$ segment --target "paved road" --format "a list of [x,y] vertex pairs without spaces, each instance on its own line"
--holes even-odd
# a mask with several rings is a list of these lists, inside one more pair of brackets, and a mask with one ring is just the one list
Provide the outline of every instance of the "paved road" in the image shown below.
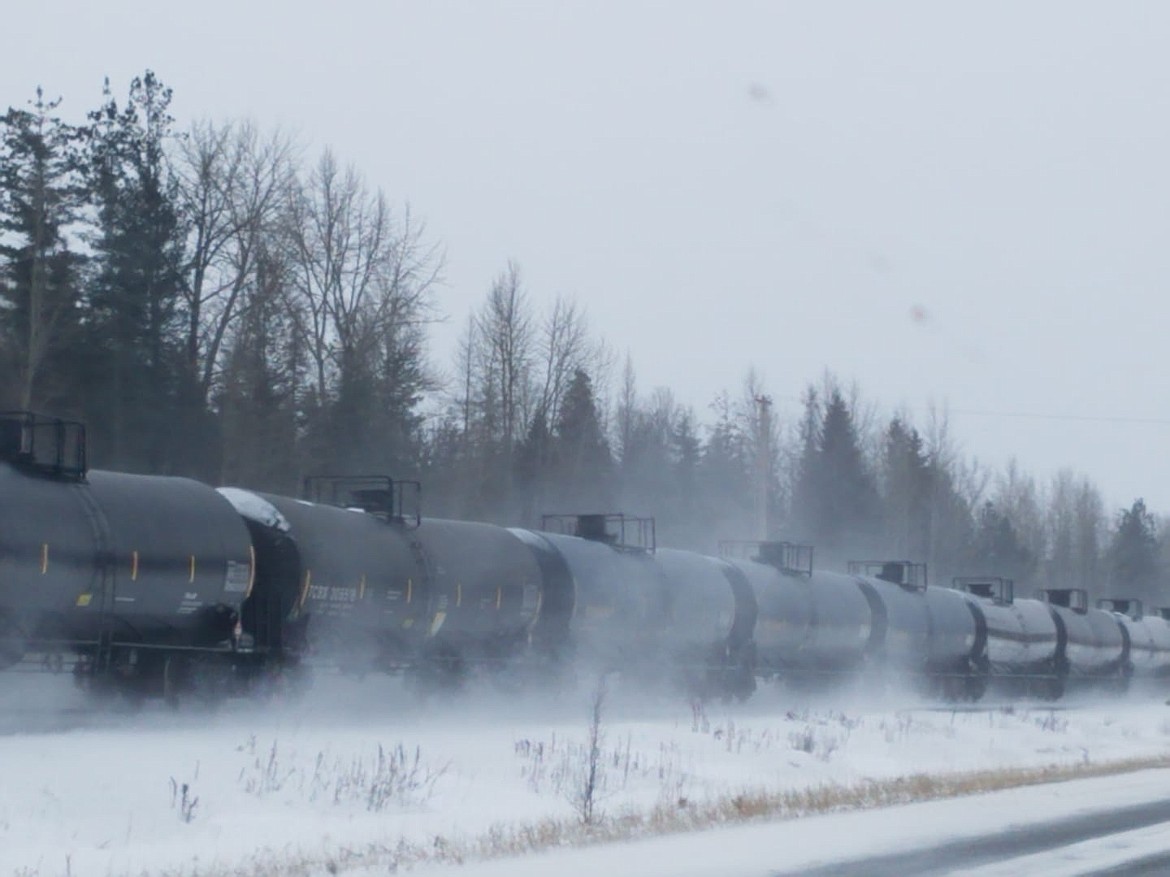
[[[950,874],[1010,860],[1023,856],[1057,850],[1078,843],[1170,822],[1170,799],[1111,811],[993,832],[980,837],[945,843],[938,846],[797,871],[776,872],[775,877],[921,877]],[[1093,877],[1133,877],[1170,874],[1170,825],[1167,825],[1166,852],[1146,856],[1106,870],[1082,872]]]
[[1092,872],[1086,877],[1164,877],[1170,873],[1170,851],[1156,855],[1143,858],[1115,867]]

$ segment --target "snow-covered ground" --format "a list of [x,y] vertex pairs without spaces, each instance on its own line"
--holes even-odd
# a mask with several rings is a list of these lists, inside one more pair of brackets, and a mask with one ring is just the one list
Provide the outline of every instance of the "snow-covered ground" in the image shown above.
[[[1093,767],[1107,762],[1170,757],[1170,709],[1159,696],[1074,701],[1054,707],[1018,704],[978,713],[931,708],[907,696],[867,702],[855,692],[815,700],[776,690],[762,692],[747,705],[695,707],[683,700],[612,689],[603,707],[595,800],[597,828],[578,832],[588,771],[591,690],[544,698],[487,690],[421,702],[394,680],[325,677],[299,702],[260,706],[231,702],[211,714],[149,705],[139,712],[95,711],[61,677],[0,676],[0,876],[71,875],[335,873],[352,869],[383,873],[395,866],[445,870],[452,860],[567,843],[585,835],[675,829],[693,813],[698,824],[752,814],[751,802],[813,789],[790,805],[841,809],[872,798],[894,777],[1057,765]],[[910,815],[873,827],[873,842],[909,844],[924,818]],[[805,843],[783,849],[809,852],[814,821],[874,818],[880,814],[849,813],[765,828],[796,833]],[[617,874],[639,843],[612,854],[597,846],[573,856],[618,856],[603,868]],[[1137,780],[1113,777],[1094,780],[1102,790],[1132,789]],[[513,873],[516,862],[472,866],[466,873]],[[769,846],[766,868],[773,871],[794,864]],[[997,793],[1020,796],[1052,796],[1055,786]],[[647,844],[700,842],[713,831],[692,838],[643,841]],[[966,801],[941,801],[917,807],[961,809]],[[852,844],[866,843],[865,829],[846,832]],[[683,854],[695,869],[705,860]],[[760,831],[750,825],[720,832]]]
[[[499,860],[427,870],[426,877],[584,877],[588,875],[665,877],[783,877],[844,862],[861,862],[850,874],[867,874],[865,860],[906,850],[929,849],[946,842],[968,842],[973,859],[982,843],[996,832],[1165,799],[1170,770],[1161,769],[1095,779],[1048,784],[957,799],[735,827],[572,850],[558,850],[517,860]],[[1161,824],[993,862],[932,869],[958,877],[1067,877],[1094,874],[1168,849],[1166,825]],[[916,871],[906,871],[898,877],[913,877]]]

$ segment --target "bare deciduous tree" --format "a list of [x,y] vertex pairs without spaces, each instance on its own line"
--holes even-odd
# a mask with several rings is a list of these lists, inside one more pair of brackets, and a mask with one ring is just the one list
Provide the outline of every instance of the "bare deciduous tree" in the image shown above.
[[543,373],[542,383],[536,403],[543,410],[550,421],[555,421],[559,413],[560,403],[573,372],[584,365],[584,360],[587,354],[588,338],[587,324],[583,314],[575,302],[558,296],[542,324],[538,350]]
[[297,311],[296,326],[311,367],[311,397],[306,408],[318,415],[308,418],[336,464],[390,466],[399,463],[421,393],[428,384],[422,353],[422,327],[431,315],[431,299],[442,269],[442,255],[437,247],[426,245],[423,226],[415,222],[408,207],[397,219],[381,191],[371,190],[353,168],[341,169],[331,153],[325,151],[307,180],[293,191],[288,213],[288,234],[295,271],[292,284]]
[[527,298],[521,284],[519,266],[510,260],[505,269],[494,281],[485,304],[476,317],[475,333],[481,400],[485,415],[501,445],[504,458],[511,461],[517,439],[522,434],[530,407],[531,371],[534,353],[533,318]]
[[1053,478],[1050,488],[1046,519],[1049,554],[1047,561],[1048,580],[1052,587],[1079,587],[1095,590],[1100,587],[1101,553],[1107,528],[1103,502],[1098,491],[1088,479],[1077,475],[1071,469],[1062,469]]
[[197,123],[180,143],[178,159],[179,195],[188,225],[188,253],[183,275],[187,322],[184,357],[205,401],[212,389],[223,343],[233,321],[238,318],[245,285],[254,282],[256,254],[262,242],[278,233],[277,220],[285,205],[294,174],[292,141],[279,131],[263,139],[251,123]]
[[342,169],[328,149],[322,155],[307,180],[294,191],[290,200],[289,229],[297,271],[295,284],[302,310],[301,326],[314,369],[314,383],[319,404],[329,397],[332,380],[338,369],[356,354],[362,339],[366,309],[376,289],[389,241],[389,218],[384,196],[370,192],[354,168]]
[[571,801],[582,823],[592,826],[600,816],[598,808],[605,783],[605,768],[602,749],[604,740],[603,715],[607,692],[606,678],[602,674],[592,694],[587,740],[587,749],[583,752],[584,760],[580,768],[579,784],[572,790]]
[[1021,470],[1017,461],[1012,458],[1003,474],[999,477],[993,499],[995,507],[1009,518],[1020,542],[1034,560],[1038,561],[1047,555],[1047,538],[1044,510],[1046,503],[1043,490],[1037,485],[1034,478]]

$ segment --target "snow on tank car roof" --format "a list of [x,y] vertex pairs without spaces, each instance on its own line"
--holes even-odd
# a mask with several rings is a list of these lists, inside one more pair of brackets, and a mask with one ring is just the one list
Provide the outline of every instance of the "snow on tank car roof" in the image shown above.
[[240,515],[247,519],[282,532],[288,532],[292,529],[287,519],[271,503],[252,492],[238,488],[226,487],[221,487],[216,490],[226,498]]

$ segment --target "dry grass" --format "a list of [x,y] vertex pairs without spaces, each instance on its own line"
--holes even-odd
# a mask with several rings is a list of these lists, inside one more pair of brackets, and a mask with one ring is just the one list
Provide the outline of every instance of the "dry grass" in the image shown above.
[[[416,746],[411,752],[402,742],[390,747],[377,744],[375,751],[368,756],[331,756],[324,750],[318,752],[310,771],[295,754],[278,754],[278,744],[275,739],[266,753],[258,748],[256,738],[252,737],[236,750],[248,754],[249,760],[239,772],[238,781],[247,794],[264,797],[277,793],[299,794],[307,801],[330,801],[335,805],[360,802],[371,812],[381,812],[395,805],[407,810],[421,806],[429,800],[437,783],[446,773],[447,765],[435,770],[423,763],[421,748]],[[187,803],[187,785],[183,784],[183,804]],[[172,778],[173,797],[177,786]]]
[[[335,874],[352,869],[373,869],[395,871],[424,863],[461,863],[471,860],[507,857],[557,848],[575,847],[707,829],[718,826],[769,820],[790,819],[835,812],[857,811],[913,802],[939,800],[1056,782],[1121,774],[1147,769],[1170,768],[1170,755],[1105,762],[989,770],[933,775],[914,775],[884,780],[874,780],[851,786],[830,785],[798,790],[748,790],[700,804],[682,800],[643,812],[627,812],[588,826],[575,819],[551,819],[529,824],[497,826],[484,835],[470,838],[436,836],[427,844],[402,841],[395,845],[373,844],[359,848],[341,848],[330,854],[292,857],[270,851],[258,851],[253,858],[234,867],[209,867],[205,862],[199,872],[202,877],[303,877],[324,872]],[[162,877],[190,877],[191,871],[175,870]]]

